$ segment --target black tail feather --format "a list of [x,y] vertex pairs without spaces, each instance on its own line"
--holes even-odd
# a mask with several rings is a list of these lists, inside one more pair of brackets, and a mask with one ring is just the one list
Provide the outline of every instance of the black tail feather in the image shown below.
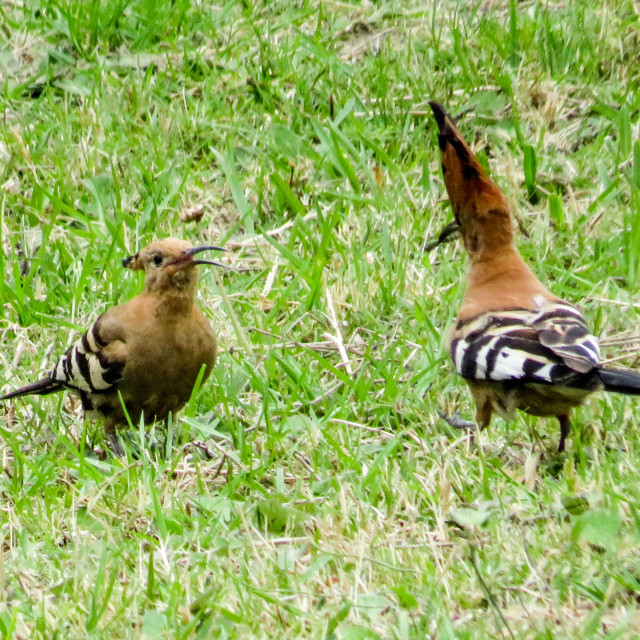
[[601,368],[598,372],[600,378],[604,385],[605,390],[607,391],[632,395],[640,395],[640,372],[629,370],[622,370]]
[[60,382],[48,377],[26,386],[19,388],[0,397],[0,401],[31,394],[46,395],[60,390],[64,387]]

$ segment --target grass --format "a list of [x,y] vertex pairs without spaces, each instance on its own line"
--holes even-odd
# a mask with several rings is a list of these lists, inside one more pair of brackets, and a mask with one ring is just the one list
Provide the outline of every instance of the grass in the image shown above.
[[556,423],[522,416],[509,424],[499,419],[472,443],[437,417],[439,409],[474,416],[469,392],[454,372],[443,342],[463,293],[466,259],[459,242],[425,254],[424,245],[451,217],[441,178],[435,129],[426,101],[435,98],[463,117],[460,126],[518,212],[522,229],[517,243],[529,264],[555,293],[581,305],[590,324],[603,338],[604,355],[622,366],[639,367],[640,191],[638,12],[631,0],[495,3],[382,0],[374,3],[242,2],[24,0],[0,3],[0,194],[1,266],[0,365],[6,390],[38,378],[101,310],[134,296],[142,283],[119,266],[119,259],[161,235],[226,245],[233,272],[201,272],[199,300],[219,334],[220,358],[215,372],[172,425],[173,447],[135,459],[98,461],[89,448],[101,442],[101,426],[83,423],[75,398],[61,395],[6,403],[1,410],[0,631],[3,637],[315,638],[336,639],[632,638],[640,634],[638,401],[618,396],[599,396],[577,412],[569,452],[558,457]]

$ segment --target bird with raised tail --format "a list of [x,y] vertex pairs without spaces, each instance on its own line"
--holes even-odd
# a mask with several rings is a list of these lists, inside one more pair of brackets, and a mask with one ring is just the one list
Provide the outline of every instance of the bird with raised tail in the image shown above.
[[[475,401],[477,426],[482,429],[489,425],[493,412],[510,419],[517,408],[534,416],[556,416],[560,425],[559,451],[563,451],[571,426],[570,412],[594,391],[603,390],[633,395],[640,395],[640,372],[606,368],[600,365],[600,351],[597,338],[591,334],[579,309],[549,292],[526,265],[515,246],[509,206],[503,194],[486,173],[462,137],[451,118],[439,103],[430,102],[439,130],[438,139],[445,185],[470,263],[465,295],[450,337],[450,351],[456,370],[468,383]],[[453,426],[467,426],[472,423],[447,419]]]
[[204,368],[202,383],[209,375],[216,360],[216,338],[209,322],[195,303],[195,297],[199,263],[223,266],[216,262],[196,258],[197,254],[209,250],[223,250],[215,246],[194,247],[185,240],[168,238],[156,241],[137,253],[122,260],[123,267],[145,273],[144,291],[126,303],[112,308],[102,314],[79,340],[70,346],[48,375],[36,382],[0,396],[0,401],[30,394],[44,395],[66,389],[79,393],[86,416],[102,418],[107,442],[116,456],[125,453],[116,433],[117,428],[128,424],[127,416],[136,425],[142,417],[147,424],[166,419],[181,409],[189,399],[200,372]]

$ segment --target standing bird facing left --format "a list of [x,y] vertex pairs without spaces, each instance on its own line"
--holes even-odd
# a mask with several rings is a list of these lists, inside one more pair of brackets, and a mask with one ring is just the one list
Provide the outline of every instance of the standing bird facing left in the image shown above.
[[196,254],[208,250],[223,250],[215,246],[193,247],[189,242],[173,238],[157,240],[137,253],[122,260],[123,267],[146,272],[144,291],[126,303],[112,308],[103,313],[77,342],[71,345],[47,376],[36,382],[1,396],[0,401],[30,394],[45,395],[68,388],[79,394],[87,417],[102,418],[107,441],[115,455],[123,455],[124,451],[116,435],[116,428],[128,425],[127,415],[134,425],[143,417],[147,424],[166,419],[181,409],[189,399],[200,372],[204,366],[203,383],[210,374],[216,358],[217,347],[215,335],[207,319],[194,302],[199,264],[223,265],[209,260],[195,259]]
[[[439,130],[438,138],[445,184],[470,263],[465,296],[450,338],[450,351],[456,370],[468,383],[476,403],[476,421],[481,429],[487,427],[494,411],[508,419],[518,409],[535,416],[555,416],[560,424],[559,452],[563,451],[571,428],[570,412],[595,391],[602,390],[632,395],[640,395],[640,373],[630,370],[609,369],[601,365],[598,339],[590,333],[578,308],[548,291],[524,262],[515,245],[510,211],[506,198],[486,173],[460,134],[453,121],[440,104],[430,102]],[[452,231],[454,227],[449,224],[445,231]]]

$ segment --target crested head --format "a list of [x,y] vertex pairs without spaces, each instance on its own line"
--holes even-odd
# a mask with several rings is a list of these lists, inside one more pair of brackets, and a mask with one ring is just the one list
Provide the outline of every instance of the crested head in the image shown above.
[[166,238],[155,241],[135,254],[122,260],[123,267],[133,270],[143,270],[145,274],[145,289],[147,293],[173,292],[178,293],[182,292],[193,295],[198,273],[197,264],[209,264],[218,265],[218,263],[193,258],[196,254],[206,250],[223,250],[219,247],[211,246],[195,247],[188,241],[175,238]]
[[456,221],[461,230],[466,250],[472,260],[479,258],[486,251],[492,251],[500,247],[512,246],[513,232],[508,204],[505,197],[497,186],[488,176],[458,130],[449,114],[438,103],[430,102],[439,130],[438,141],[441,154],[443,176]]

